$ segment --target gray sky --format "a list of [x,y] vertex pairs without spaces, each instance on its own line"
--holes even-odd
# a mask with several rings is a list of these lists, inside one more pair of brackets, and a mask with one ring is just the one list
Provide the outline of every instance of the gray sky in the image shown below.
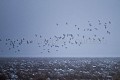
[[[119,38],[120,30],[120,26],[119,28],[120,22],[120,15],[119,17],[120,11],[120,0],[0,0],[0,37],[3,41],[0,42],[0,47],[1,53],[0,51],[0,56],[31,56],[38,57],[36,56],[55,57],[110,57],[115,56],[120,57],[120,36]],[[66,46],[68,47],[67,49],[60,47],[56,53],[56,48],[50,48],[51,52],[51,53],[44,51],[43,50],[43,47],[39,48],[37,44],[41,40],[37,37],[35,37],[35,34],[40,35],[42,35],[44,39],[48,39],[48,38],[52,37],[51,43],[54,42],[54,36],[62,36],[62,34],[73,34],[75,37],[74,41],[75,40],[81,41],[82,43],[80,46],[67,44]],[[9,51],[6,45],[5,47],[5,40],[6,38],[15,39],[20,39],[24,37],[27,40],[33,40],[33,43],[28,45],[24,42],[24,44],[23,45],[19,47],[20,51],[15,53],[14,49],[10,50]],[[92,37],[95,33],[99,38],[104,37],[105,39],[100,42],[96,40],[97,41],[91,43],[88,39],[88,37]],[[83,29],[92,28],[96,27],[100,30],[89,32],[91,31],[83,31]],[[109,30],[111,34],[107,34],[104,28],[104,23],[107,23],[107,29]],[[56,44],[61,45],[63,41],[58,41],[60,42],[56,42]],[[77,30],[75,27],[76,24],[80,29],[81,30]],[[98,25],[98,20],[100,20],[102,25]],[[82,38],[83,34],[87,38],[83,39]],[[80,34],[80,38],[79,39],[76,34]],[[92,25],[93,26],[89,26],[89,20]],[[109,21],[111,21],[111,24],[109,24],[108,25]],[[64,41],[68,41],[66,38]],[[47,50],[50,47],[46,47]],[[68,23],[66,26],[66,22]],[[42,51],[44,53],[40,53]],[[87,42],[85,41],[88,40]]]

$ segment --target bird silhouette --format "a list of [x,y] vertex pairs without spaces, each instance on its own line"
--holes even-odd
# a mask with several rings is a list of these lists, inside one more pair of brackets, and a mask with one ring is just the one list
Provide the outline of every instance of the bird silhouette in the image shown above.
[[35,34],[35,37],[37,37],[37,34]]
[[68,25],[67,21],[66,24],[67,25]]
[[107,31],[108,34],[111,34],[109,33],[111,32]]
[[109,24],[111,24],[111,21],[109,21]]
[[58,26],[58,23],[55,24]]

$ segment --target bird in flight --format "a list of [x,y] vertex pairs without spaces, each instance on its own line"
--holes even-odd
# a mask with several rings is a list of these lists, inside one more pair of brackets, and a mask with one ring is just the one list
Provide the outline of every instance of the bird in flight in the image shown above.
[[55,24],[58,26],[58,23]]

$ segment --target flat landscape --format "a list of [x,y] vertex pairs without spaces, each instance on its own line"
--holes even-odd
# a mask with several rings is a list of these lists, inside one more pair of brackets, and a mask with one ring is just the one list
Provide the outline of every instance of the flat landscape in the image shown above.
[[85,57],[81,58],[69,57],[70,58],[65,57],[61,58],[58,57],[54,58],[46,57],[42,58],[36,57],[32,58],[28,57],[13,57],[5,58],[1,57],[0,60],[0,80],[120,80],[120,59],[119,57],[107,58],[108,57],[98,58],[99,57],[93,58]]

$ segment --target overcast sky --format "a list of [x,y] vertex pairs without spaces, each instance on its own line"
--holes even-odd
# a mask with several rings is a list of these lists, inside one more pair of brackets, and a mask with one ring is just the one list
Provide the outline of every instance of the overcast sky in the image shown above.
[[[4,40],[5,38],[18,39],[24,38],[28,39],[33,40],[33,44],[28,45],[24,45],[20,47],[20,52],[16,53],[12,51],[7,50],[6,45],[5,47],[3,43],[6,41],[2,41],[0,44],[0,48],[1,52],[0,51],[0,56],[24,56],[22,57],[31,56],[36,57],[40,56],[44,57],[112,57],[116,56],[116,57],[120,56],[120,35],[119,37],[120,31],[120,21],[120,0],[0,0],[0,39]],[[39,39],[34,36],[35,34],[40,35],[41,35],[45,38],[54,37],[55,35],[58,36],[64,34],[70,33],[75,35],[79,33],[82,37],[84,35],[91,38],[92,34],[95,34],[105,38],[101,43],[97,42],[93,43],[88,42],[84,42],[81,46],[71,45],[67,45],[68,49],[62,48],[60,46],[59,51],[55,52],[53,48],[50,54],[46,52],[40,53],[42,50],[37,46],[37,42]],[[88,28],[90,27],[88,22],[89,20],[92,25],[92,29],[93,27],[97,27],[100,29],[97,31],[92,31],[92,33],[83,31],[84,28]],[[110,35],[106,33],[104,29],[103,30],[104,23],[109,23],[110,20],[111,24],[107,25],[109,29],[108,30],[110,31]],[[75,27],[75,25],[79,26],[80,30],[78,31]],[[98,20],[100,20],[102,24],[99,26],[98,24]],[[77,39],[81,39],[82,41],[82,38],[75,38]],[[66,22],[68,23],[66,26]],[[57,43],[60,44],[62,43]]]

